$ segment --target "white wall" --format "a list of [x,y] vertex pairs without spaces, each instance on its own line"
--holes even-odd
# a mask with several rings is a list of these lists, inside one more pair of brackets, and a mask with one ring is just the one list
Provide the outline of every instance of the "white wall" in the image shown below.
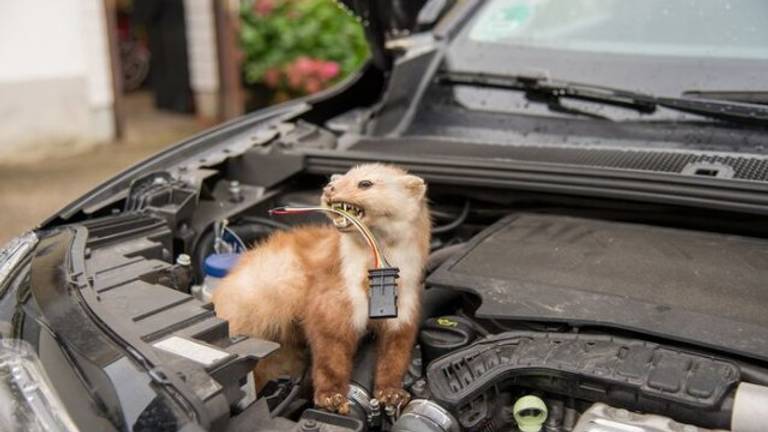
[[0,81],[13,81],[78,76],[84,73],[84,50],[81,43],[81,26],[82,20],[80,2],[76,0],[3,0],[0,4],[0,71]]
[[42,149],[84,145],[111,140],[114,136],[112,113],[113,98],[104,6],[103,0],[0,0],[0,159],[12,158],[21,154]]
[[215,24],[213,10],[213,0],[184,0],[187,41],[191,86],[195,96],[197,112],[199,116],[212,118],[217,116],[218,112],[217,96],[219,87]]

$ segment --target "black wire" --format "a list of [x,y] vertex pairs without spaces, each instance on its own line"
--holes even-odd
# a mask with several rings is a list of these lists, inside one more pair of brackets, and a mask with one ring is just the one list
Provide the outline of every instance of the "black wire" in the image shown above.
[[308,381],[309,368],[305,366],[304,370],[296,382],[293,383],[293,386],[289,392],[286,396],[270,413],[273,418],[279,416],[283,415],[286,409],[289,408],[290,404],[294,402],[302,389],[302,385]]
[[294,384],[288,394],[274,409],[270,414],[274,418],[282,415],[289,406],[296,398],[301,388],[301,382]]
[[437,226],[432,229],[432,234],[440,234],[444,233],[449,232],[457,228],[466,221],[470,211],[470,201],[468,200],[464,202],[464,206],[461,212],[457,218],[451,222],[445,225]]

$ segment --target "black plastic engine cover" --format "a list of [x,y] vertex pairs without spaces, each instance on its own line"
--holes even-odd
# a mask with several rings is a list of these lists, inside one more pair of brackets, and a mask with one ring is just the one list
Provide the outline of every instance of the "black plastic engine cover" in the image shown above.
[[575,326],[593,325],[626,329],[726,351],[762,360],[768,359],[768,241],[761,239],[626,223],[541,214],[518,214],[503,219],[476,236],[461,255],[452,258],[429,276],[428,284],[477,294],[481,301],[476,317],[534,321],[565,322]]
[[686,352],[643,341],[609,336],[566,333],[509,332],[485,338],[465,348],[437,359],[428,366],[426,374],[432,397],[446,407],[457,409],[493,388],[504,384],[530,388],[586,401],[603,401],[613,405],[656,412],[674,411],[677,418],[691,417],[698,424],[721,427],[728,427],[731,391],[740,380],[740,368],[731,362],[694,353]]

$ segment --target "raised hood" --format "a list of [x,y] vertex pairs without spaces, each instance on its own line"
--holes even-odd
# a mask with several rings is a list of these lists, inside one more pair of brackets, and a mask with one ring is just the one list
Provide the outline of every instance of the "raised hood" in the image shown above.
[[379,68],[389,69],[391,65],[391,57],[387,52],[385,46],[387,39],[404,35],[411,33],[419,27],[420,21],[419,15],[423,8],[430,11],[429,16],[421,20],[432,20],[444,12],[451,1],[447,0],[432,1],[428,0],[337,0],[359,18],[365,29],[366,37],[371,47],[373,61]]

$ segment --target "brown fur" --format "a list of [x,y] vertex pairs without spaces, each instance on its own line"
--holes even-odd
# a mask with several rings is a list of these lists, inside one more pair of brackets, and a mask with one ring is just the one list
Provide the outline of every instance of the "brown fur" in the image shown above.
[[[394,167],[375,164],[356,167],[342,177],[334,177],[324,191],[322,204],[327,205],[332,201],[344,201],[363,207],[366,213],[362,220],[376,235],[387,258],[400,269],[401,277],[398,288],[399,318],[367,321],[367,269],[373,267],[372,255],[357,231],[342,232],[331,226],[309,226],[275,234],[258,247],[246,253],[214,292],[213,302],[220,317],[229,321],[231,333],[270,339],[282,343],[280,352],[262,361],[256,368],[257,384],[280,374],[298,375],[304,362],[304,347],[308,345],[312,358],[312,376],[317,406],[343,413],[348,411],[347,395],[354,356],[361,336],[368,330],[374,331],[377,338],[378,361],[375,378],[375,396],[387,405],[400,405],[408,401],[408,394],[402,390],[402,380],[408,365],[419,319],[421,280],[429,249],[430,220],[425,200],[425,186],[422,180]],[[375,184],[366,190],[357,186],[361,180],[371,180]]]

